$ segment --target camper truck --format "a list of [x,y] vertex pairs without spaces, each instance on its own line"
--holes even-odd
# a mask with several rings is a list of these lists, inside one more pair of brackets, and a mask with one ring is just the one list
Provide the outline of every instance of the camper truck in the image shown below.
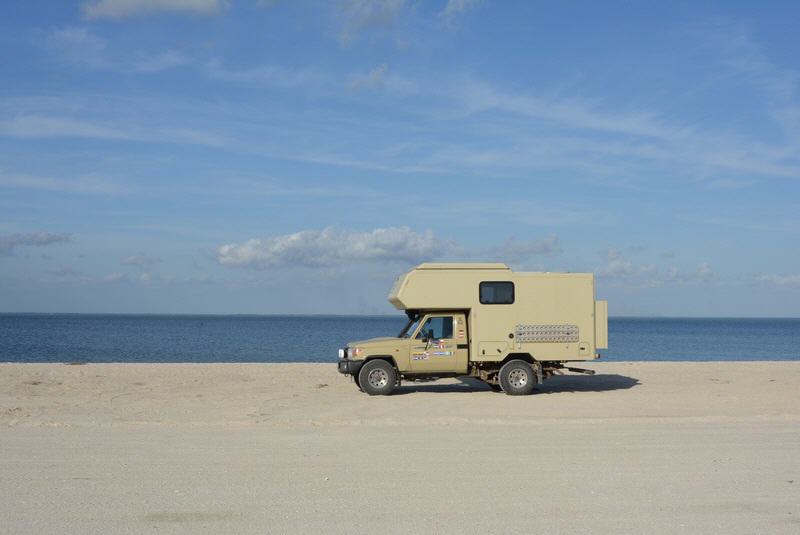
[[502,263],[425,263],[398,277],[387,299],[398,309],[405,312],[409,321],[397,336],[352,342],[339,351],[338,371],[352,376],[358,388],[369,395],[389,395],[403,380],[414,381],[447,377],[470,376],[484,381],[493,389],[512,395],[528,394],[548,377],[566,370],[592,374],[590,370],[567,366],[568,363],[599,358],[597,350],[607,348],[607,302],[595,300],[594,277],[592,273],[561,273],[515,272]]

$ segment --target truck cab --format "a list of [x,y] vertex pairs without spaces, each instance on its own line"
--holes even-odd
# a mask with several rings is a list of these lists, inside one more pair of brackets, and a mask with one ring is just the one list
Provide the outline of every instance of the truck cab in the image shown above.
[[594,301],[594,278],[590,274],[515,273],[503,264],[422,264],[397,279],[388,300],[407,315],[407,323],[397,336],[352,342],[339,351],[338,371],[352,377],[360,390],[372,395],[390,394],[401,380],[426,380],[443,377],[470,376],[483,380],[493,388],[514,395],[530,393],[535,385],[559,370],[588,371],[564,366],[567,362],[600,357],[594,350],[606,346],[607,317],[605,301]]

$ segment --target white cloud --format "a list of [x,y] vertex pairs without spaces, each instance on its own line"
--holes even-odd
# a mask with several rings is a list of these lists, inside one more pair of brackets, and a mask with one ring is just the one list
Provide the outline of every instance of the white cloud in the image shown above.
[[92,0],[83,3],[82,8],[84,16],[88,19],[97,19],[104,18],[119,19],[129,17],[145,15],[160,12],[182,12],[201,15],[212,15],[220,11],[228,6],[228,0]]
[[12,254],[17,247],[24,246],[35,246],[39,247],[59,243],[71,241],[71,235],[64,233],[34,232],[36,233],[18,233],[7,235],[0,235],[0,256],[7,256]]
[[444,8],[440,13],[440,17],[444,20],[446,24],[451,25],[453,24],[454,20],[479,4],[481,0],[448,0]]
[[782,287],[800,287],[800,274],[787,275],[771,274],[762,274],[757,277],[757,280],[763,282]]
[[343,0],[339,8],[344,19],[344,27],[340,34],[340,42],[345,45],[353,43],[362,31],[371,28],[391,27],[406,6],[408,0]]
[[317,267],[339,265],[349,262],[378,261],[397,262],[412,264],[443,256],[452,250],[452,245],[435,237],[430,230],[420,234],[407,227],[378,228],[367,232],[343,231],[328,227],[322,230],[308,230],[290,234],[260,239],[252,239],[240,244],[226,244],[217,249],[217,259],[222,265],[249,267],[260,269],[283,266],[294,267],[298,266]]

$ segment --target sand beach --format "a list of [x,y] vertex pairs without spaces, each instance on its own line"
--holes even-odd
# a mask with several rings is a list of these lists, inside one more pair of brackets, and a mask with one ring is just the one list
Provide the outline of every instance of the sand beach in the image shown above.
[[473,381],[445,380],[424,384],[406,383],[395,396],[367,397],[329,364],[0,364],[0,533],[532,533],[800,533],[800,362],[592,363],[596,376],[573,375],[554,378],[529,397],[507,397]]

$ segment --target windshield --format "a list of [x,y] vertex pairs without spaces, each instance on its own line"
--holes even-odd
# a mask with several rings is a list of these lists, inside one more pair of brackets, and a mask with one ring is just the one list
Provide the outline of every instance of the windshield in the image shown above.
[[409,338],[416,329],[419,322],[419,317],[415,317],[409,319],[405,326],[401,331],[398,336],[400,338]]

